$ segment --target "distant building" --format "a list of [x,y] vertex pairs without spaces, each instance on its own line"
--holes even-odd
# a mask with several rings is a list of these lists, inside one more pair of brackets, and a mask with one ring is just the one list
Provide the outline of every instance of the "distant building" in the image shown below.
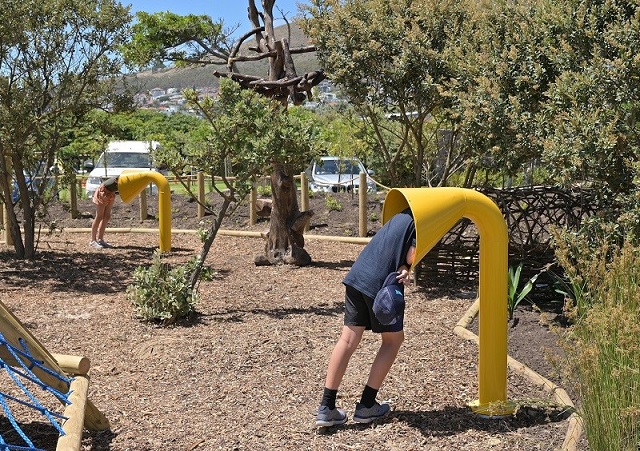
[[164,89],[158,88],[154,88],[149,91],[149,92],[152,98],[157,98],[166,95],[166,91]]

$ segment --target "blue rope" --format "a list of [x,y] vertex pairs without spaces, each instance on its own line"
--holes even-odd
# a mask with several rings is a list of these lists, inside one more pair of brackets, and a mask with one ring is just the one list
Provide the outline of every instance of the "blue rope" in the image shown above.
[[[63,375],[59,374],[43,365],[43,362],[38,361],[29,353],[25,343],[20,337],[19,341],[25,350],[25,352],[22,352],[7,342],[2,333],[0,331],[0,344],[3,344],[7,348],[14,358],[27,373],[28,375],[24,375],[23,377],[27,378],[32,382],[38,385],[45,390],[51,393],[61,401],[66,403],[66,395],[57,390],[52,387],[45,384],[34,374],[31,368],[35,367],[52,376],[69,386],[71,379],[67,378]],[[32,364],[28,367],[23,360],[18,357],[21,355],[28,359]]]
[[4,398],[4,397],[0,396],[0,404],[2,405],[3,409],[7,416],[7,418],[12,425],[16,431],[27,445],[34,448],[33,444],[28,437],[17,423],[9,407]]
[[[18,349],[6,340],[4,336],[0,331],[0,345],[5,347],[24,371],[20,371],[18,368],[8,365],[0,358],[0,368],[4,368],[6,373],[29,399],[31,403],[0,391],[0,403],[10,423],[23,440],[27,447],[5,443],[4,439],[0,433],[0,451],[22,450],[35,451],[45,451],[35,447],[16,421],[7,402],[9,400],[35,410],[47,418],[60,435],[66,435],[56,419],[67,420],[65,416],[51,411],[40,403],[31,391],[24,384],[22,380],[28,381],[48,392],[66,405],[70,404],[69,398],[70,390],[65,394],[42,382],[32,370],[36,368],[61,381],[70,387],[71,379],[44,366],[43,362],[37,360],[30,352],[24,339],[18,338],[23,350]],[[28,360],[29,366],[23,361]]]

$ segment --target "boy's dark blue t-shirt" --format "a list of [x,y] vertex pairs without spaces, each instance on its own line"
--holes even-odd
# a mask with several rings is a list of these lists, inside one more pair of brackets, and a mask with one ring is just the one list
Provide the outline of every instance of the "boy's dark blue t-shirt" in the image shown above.
[[406,254],[416,237],[415,224],[409,208],[395,215],[378,231],[364,248],[354,263],[350,271],[342,282],[356,289],[368,297],[374,298],[383,285],[385,279],[390,273],[398,270],[399,266],[406,263]]

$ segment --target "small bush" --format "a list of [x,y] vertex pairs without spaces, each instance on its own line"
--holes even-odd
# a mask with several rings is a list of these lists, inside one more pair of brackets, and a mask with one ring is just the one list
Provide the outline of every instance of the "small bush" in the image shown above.
[[344,210],[342,205],[338,200],[331,196],[327,196],[326,201],[326,207],[327,207],[329,211],[340,211]]
[[272,195],[272,189],[270,184],[265,184],[257,186],[257,192],[260,196],[269,197]]
[[196,257],[186,264],[177,266],[173,268],[168,264],[162,263],[159,251],[155,251],[153,258],[153,263],[149,268],[139,267],[133,273],[134,282],[127,287],[127,296],[134,306],[139,317],[149,321],[157,321],[166,325],[174,323],[178,319],[186,317],[194,310],[194,306],[199,297],[196,291],[190,287],[190,276],[195,265]]

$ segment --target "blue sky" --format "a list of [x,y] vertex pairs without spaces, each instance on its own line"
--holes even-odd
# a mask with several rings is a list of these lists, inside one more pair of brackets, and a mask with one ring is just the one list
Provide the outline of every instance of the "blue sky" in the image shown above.
[[[249,24],[247,17],[246,11],[248,3],[246,0],[136,0],[121,0],[122,5],[131,5],[131,11],[133,15],[138,11],[143,11],[151,13],[169,11],[180,15],[195,14],[205,14],[210,16],[214,19],[222,18],[225,24],[229,26],[239,23],[241,23],[240,32],[247,31]],[[274,17],[282,16],[277,12],[279,7],[290,21],[298,12],[297,4],[308,4],[307,0],[276,0],[274,8]],[[261,0],[255,0],[256,5],[261,11]],[[274,25],[278,26],[284,24],[284,21],[276,21]]]

